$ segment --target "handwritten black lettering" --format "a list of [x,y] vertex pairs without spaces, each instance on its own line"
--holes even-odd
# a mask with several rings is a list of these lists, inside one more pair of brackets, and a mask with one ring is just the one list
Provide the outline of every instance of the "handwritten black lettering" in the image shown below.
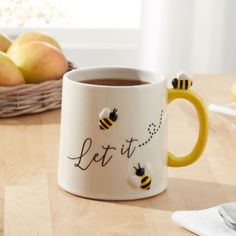
[[131,158],[131,157],[133,154],[136,148],[136,146],[133,147],[132,144],[137,141],[139,140],[137,139],[132,138],[129,140],[126,139],[127,144],[128,142],[128,147],[127,147],[125,151],[124,149],[124,145],[122,145],[121,152],[122,155],[125,155],[127,152],[127,158]]
[[[73,166],[78,167],[82,170],[85,170],[90,166],[93,161],[93,159],[91,159],[91,160],[88,164],[83,167],[81,162],[83,157],[88,153],[92,145],[92,139],[90,138],[86,138],[82,146],[80,156],[74,158],[69,156],[66,157],[72,160],[74,160],[78,159],[78,163],[73,164],[75,165]],[[95,157],[97,154],[96,152]]]
[[105,150],[104,154],[98,159],[97,160],[95,156],[94,159],[94,161],[97,162],[101,161],[102,159],[102,161],[101,165],[104,166],[111,160],[113,156],[111,155],[106,161],[106,157],[109,150],[116,150],[116,149],[115,147],[111,147],[109,144],[107,147],[105,147],[102,145],[103,150]]
[[116,148],[109,145],[106,147],[105,148],[102,144],[102,148],[104,151],[103,155],[100,157],[99,153],[95,153],[89,162],[86,163],[87,159],[88,158],[85,158],[86,155],[89,151],[92,145],[92,139],[90,138],[86,138],[82,146],[80,156],[75,157],[75,158],[68,156],[67,157],[68,159],[73,160],[78,160],[78,162],[74,164],[75,167],[79,167],[82,170],[87,170],[93,162],[97,162],[101,161],[101,165],[102,167],[106,166],[111,159],[112,159],[113,155],[110,155],[108,159],[107,157],[109,150],[116,150]]

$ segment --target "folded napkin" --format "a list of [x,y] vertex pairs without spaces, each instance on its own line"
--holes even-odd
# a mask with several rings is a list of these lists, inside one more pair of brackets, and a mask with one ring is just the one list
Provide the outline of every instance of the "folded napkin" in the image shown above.
[[176,223],[190,231],[198,235],[205,236],[236,236],[236,231],[233,230],[226,226],[218,211],[218,210],[220,206],[218,206],[211,208],[202,210],[188,211],[178,211],[173,213],[172,216],[172,220]]

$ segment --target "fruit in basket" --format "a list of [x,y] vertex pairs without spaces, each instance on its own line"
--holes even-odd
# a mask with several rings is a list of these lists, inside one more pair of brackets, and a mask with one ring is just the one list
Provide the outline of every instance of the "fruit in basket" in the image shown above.
[[233,83],[230,88],[231,94],[232,95],[235,102],[236,102],[236,83]]
[[25,82],[22,74],[20,71],[13,62],[5,53],[1,52],[0,53],[0,86],[11,86],[15,85],[22,84]]
[[12,55],[12,54],[16,48],[22,45],[22,44],[30,42],[35,41],[45,42],[50,44],[59,49],[61,49],[59,45],[55,39],[48,35],[44,33],[40,32],[27,32],[20,35],[14,40],[12,44],[9,48],[7,52],[8,55]]
[[6,52],[10,46],[11,45],[11,41],[9,37],[5,35],[0,33],[0,51]]
[[66,59],[60,50],[53,46],[47,43],[43,42],[35,41],[23,44],[15,49],[13,53],[10,57],[16,65],[21,71],[25,79],[26,83],[37,83],[45,81],[52,80],[60,79],[68,69],[68,64]]

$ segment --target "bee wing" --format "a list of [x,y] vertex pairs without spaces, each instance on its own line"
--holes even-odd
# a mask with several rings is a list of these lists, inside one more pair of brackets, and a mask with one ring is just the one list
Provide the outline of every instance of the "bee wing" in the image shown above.
[[144,169],[145,167],[145,175],[149,176],[150,178],[152,175],[152,168],[150,162],[148,162],[146,163]]
[[187,80],[192,79],[189,77],[191,76],[187,74],[182,72],[180,72],[177,74],[177,78],[180,80]]
[[133,188],[137,188],[140,187],[141,183],[141,181],[139,177],[134,175],[133,175],[128,178],[128,182]]
[[100,112],[99,117],[101,119],[109,117],[110,113],[110,109],[109,108],[105,108]]

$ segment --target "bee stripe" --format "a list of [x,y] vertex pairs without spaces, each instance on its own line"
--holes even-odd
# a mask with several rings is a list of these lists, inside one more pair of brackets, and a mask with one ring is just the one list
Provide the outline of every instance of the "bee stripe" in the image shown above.
[[100,129],[104,130],[103,125],[102,127],[100,123],[99,122]]
[[188,89],[189,85],[189,80],[186,80],[185,83],[185,89]]
[[151,178],[149,178],[149,182],[147,184],[143,185],[141,183],[141,188],[143,188],[144,189],[149,187],[150,189],[151,182]]
[[189,89],[192,85],[192,81],[190,80],[188,80],[188,87]]
[[180,80],[180,89],[183,89],[183,80]]
[[149,177],[145,182],[141,183],[142,188],[143,187],[149,184],[150,184],[151,180]]
[[104,118],[103,120],[107,125],[111,126],[112,124],[111,120],[108,118]]
[[109,128],[101,119],[99,125],[106,129],[110,129]]
[[114,122],[113,120],[108,117],[109,118],[107,118],[112,125]]
[[177,83],[177,89],[180,89],[180,80],[178,80]]
[[183,89],[187,89],[187,80],[183,80]]
[[142,176],[141,179],[141,183],[143,183],[150,177],[146,176]]
[[144,176],[141,181],[141,187],[144,188],[151,184],[151,178],[147,176]]

